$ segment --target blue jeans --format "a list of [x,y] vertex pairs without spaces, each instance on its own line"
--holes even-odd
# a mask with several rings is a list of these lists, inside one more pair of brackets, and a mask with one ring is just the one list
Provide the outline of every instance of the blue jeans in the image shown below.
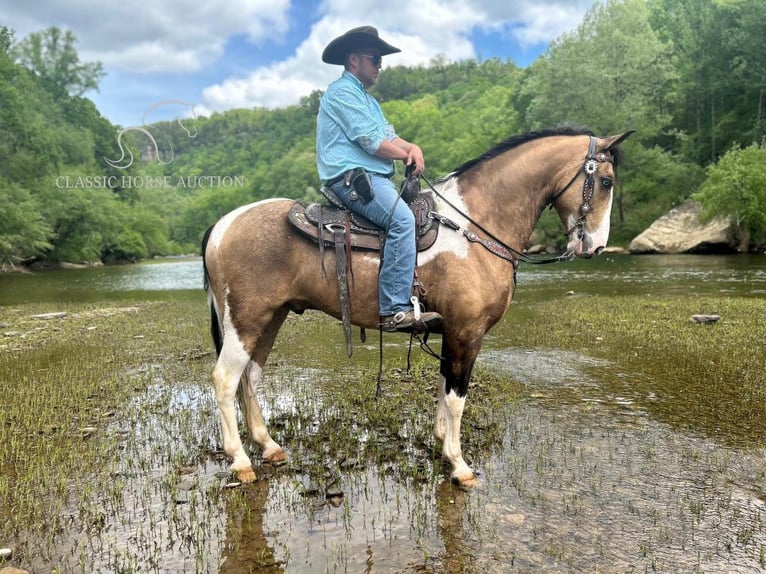
[[349,195],[350,190],[340,181],[332,186],[332,190],[351,211],[364,217],[384,229],[386,236],[382,267],[380,271],[378,290],[379,296],[379,311],[381,316],[392,315],[400,311],[406,311],[412,308],[410,300],[414,275],[416,256],[415,222],[413,213],[399,195],[390,179],[370,173],[375,198],[365,204],[361,199],[352,199]]

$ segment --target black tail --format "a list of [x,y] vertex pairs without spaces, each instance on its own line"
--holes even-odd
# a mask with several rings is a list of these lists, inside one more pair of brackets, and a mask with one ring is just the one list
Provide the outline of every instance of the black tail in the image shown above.
[[[210,328],[212,337],[215,347],[217,356],[219,356],[222,348],[222,334],[220,330],[220,324],[218,315],[216,311],[215,305],[211,297],[210,302],[210,311],[211,323]],[[205,232],[202,240],[201,249],[203,268],[203,285],[206,292],[209,291],[210,284],[208,271],[205,259],[206,248],[213,228],[215,226],[210,226]]]

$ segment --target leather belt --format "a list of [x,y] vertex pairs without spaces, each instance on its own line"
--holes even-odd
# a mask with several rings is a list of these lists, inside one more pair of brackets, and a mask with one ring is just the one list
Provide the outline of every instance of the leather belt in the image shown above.
[[331,187],[338,182],[342,180],[345,174],[345,172],[339,176],[327,181],[324,185],[328,187]]
[[[331,187],[344,178],[346,172],[345,172],[336,177],[325,182],[324,185],[327,187]],[[390,179],[392,178],[394,174],[386,175],[381,174],[373,172],[367,172],[371,175],[374,175],[385,178]]]

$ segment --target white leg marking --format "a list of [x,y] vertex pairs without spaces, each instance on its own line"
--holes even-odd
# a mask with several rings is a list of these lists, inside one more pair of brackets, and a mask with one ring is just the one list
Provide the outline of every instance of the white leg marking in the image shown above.
[[263,458],[269,460],[276,455],[282,452],[282,448],[272,438],[268,432],[257,397],[257,387],[262,379],[262,368],[256,361],[251,361],[247,369],[246,379],[247,383],[243,388],[243,399],[242,403],[244,415],[245,415],[251,439],[263,449]]
[[445,397],[446,414],[445,421],[445,435],[442,450],[443,457],[451,463],[453,468],[452,474],[452,478],[461,482],[467,482],[475,477],[474,473],[464,460],[462,454],[460,440],[460,432],[461,422],[465,401],[465,397],[458,397],[453,389]]
[[225,453],[234,460],[230,468],[234,471],[243,470],[251,467],[251,462],[245,453],[239,435],[236,416],[235,399],[241,376],[250,361],[250,357],[238,337],[230,318],[228,305],[224,303],[224,336],[221,352],[213,372],[213,381],[222,424],[223,444]]

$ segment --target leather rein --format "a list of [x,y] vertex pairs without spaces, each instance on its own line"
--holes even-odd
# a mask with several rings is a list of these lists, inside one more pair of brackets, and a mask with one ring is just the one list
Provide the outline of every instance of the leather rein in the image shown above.
[[[475,233],[467,230],[463,230],[463,235],[470,241],[480,243],[492,253],[511,262],[515,268],[520,261],[531,264],[545,264],[564,261],[572,261],[575,256],[573,250],[568,250],[559,255],[548,257],[534,257],[520,251],[506,244],[464,212],[457,207],[438,191],[435,187],[422,173],[420,176],[434,193],[459,214],[483,233],[491,239],[483,239]],[[564,233],[568,235],[576,230],[578,239],[582,240],[584,233],[584,227],[587,216],[591,209],[590,203],[595,189],[595,174],[598,167],[598,163],[610,161],[605,153],[595,154],[596,138],[590,135],[588,152],[581,169],[577,171],[569,181],[546,205],[552,208],[554,204],[574,183],[583,171],[585,175],[582,193],[582,203],[579,209],[579,217],[573,226]],[[460,226],[448,218],[432,211],[427,215],[456,231],[460,230]]]

